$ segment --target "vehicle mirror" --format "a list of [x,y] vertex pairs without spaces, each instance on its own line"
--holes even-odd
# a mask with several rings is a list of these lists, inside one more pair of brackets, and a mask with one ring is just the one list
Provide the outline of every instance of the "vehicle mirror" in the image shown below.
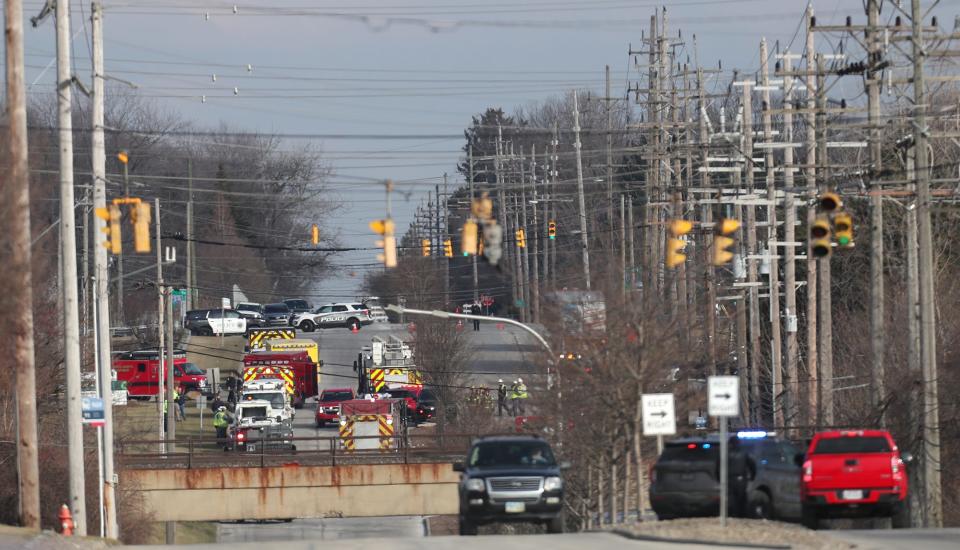
[[914,457],[911,453],[907,452],[903,452],[902,454],[901,452],[901,457],[902,462],[906,463],[910,463],[914,461]]
[[805,460],[805,453],[796,453],[794,456],[794,463],[798,466],[802,466]]
[[572,464],[568,461],[564,461],[560,462],[559,467],[562,470],[566,470],[571,468]]
[[456,462],[458,463],[453,463],[452,467],[453,471],[458,472],[464,472],[465,470],[465,465],[460,462]]

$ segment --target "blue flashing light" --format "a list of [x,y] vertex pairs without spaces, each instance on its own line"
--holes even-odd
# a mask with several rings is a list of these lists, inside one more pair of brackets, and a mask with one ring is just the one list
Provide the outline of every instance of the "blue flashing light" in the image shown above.
[[745,431],[737,431],[737,437],[741,439],[761,439],[767,437],[767,432],[759,430],[749,430]]
[[707,443],[706,443],[702,445],[703,450],[704,449],[708,449],[711,448],[711,444]]

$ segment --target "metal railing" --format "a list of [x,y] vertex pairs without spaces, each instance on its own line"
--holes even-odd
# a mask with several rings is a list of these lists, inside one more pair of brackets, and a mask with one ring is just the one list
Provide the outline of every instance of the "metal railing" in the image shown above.
[[119,467],[130,469],[182,469],[232,467],[272,467],[288,465],[321,466],[334,466],[358,464],[411,464],[441,462],[454,462],[463,460],[476,434],[448,434],[410,435],[390,437],[390,447],[383,449],[378,448],[384,436],[357,436],[352,438],[358,448],[346,449],[340,437],[287,437],[252,440],[245,448],[237,449],[231,439],[206,438],[134,440],[119,442],[116,446],[115,458]]

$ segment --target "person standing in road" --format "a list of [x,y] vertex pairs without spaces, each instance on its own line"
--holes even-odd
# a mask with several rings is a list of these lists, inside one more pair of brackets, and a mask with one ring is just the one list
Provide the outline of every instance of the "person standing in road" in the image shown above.
[[522,378],[518,378],[518,383],[516,387],[516,395],[517,409],[521,415],[525,415],[525,402],[528,397],[527,388],[523,382]]
[[506,404],[507,392],[507,388],[502,379],[498,379],[498,385],[497,396],[498,402],[498,416],[502,417],[504,410],[507,410],[509,416],[510,412],[507,408]]
[[175,412],[175,421],[181,421],[185,420],[185,395],[183,387],[179,386],[174,389],[174,404],[176,405]]
[[517,416],[517,409],[519,405],[518,400],[518,386],[519,382],[515,379],[512,384],[510,388],[510,393],[509,395],[511,416]]
[[216,432],[216,436],[218,440],[218,444],[223,444],[227,436],[227,428],[229,423],[225,406],[220,406],[214,416],[213,422]]
[[[479,300],[475,300],[472,307],[472,311],[473,315],[481,315],[482,309],[481,304]],[[480,330],[480,319],[473,319],[473,326],[475,332]]]
[[168,418],[168,408],[167,389],[165,385],[162,390],[162,400],[163,422],[163,430],[165,434],[167,430]]

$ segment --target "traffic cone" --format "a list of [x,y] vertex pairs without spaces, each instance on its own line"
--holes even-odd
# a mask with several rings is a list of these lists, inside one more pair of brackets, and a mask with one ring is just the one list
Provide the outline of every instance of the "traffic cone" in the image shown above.
[[355,334],[359,333],[359,328],[358,324],[354,323],[351,327],[351,331],[354,335]]
[[498,330],[504,330],[505,326],[503,323],[497,323],[496,326]]
[[67,536],[73,536],[74,522],[70,510],[66,504],[61,506],[61,508],[58,517],[61,521],[62,535]]

